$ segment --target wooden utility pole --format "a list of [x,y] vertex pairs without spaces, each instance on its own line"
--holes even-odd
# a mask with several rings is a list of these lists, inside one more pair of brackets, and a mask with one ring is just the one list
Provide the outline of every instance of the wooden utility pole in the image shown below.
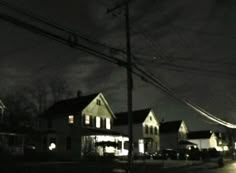
[[126,44],[127,62],[126,66],[127,74],[127,98],[128,116],[128,126],[129,140],[129,144],[128,163],[128,172],[131,173],[132,171],[133,152],[133,124],[132,105],[132,91],[133,87],[132,72],[132,64],[131,53],[130,34],[130,23],[129,6],[129,2],[128,0],[118,5],[111,9],[108,9],[108,13],[112,12],[122,7],[125,7],[125,18],[126,26],[125,24],[126,34]]

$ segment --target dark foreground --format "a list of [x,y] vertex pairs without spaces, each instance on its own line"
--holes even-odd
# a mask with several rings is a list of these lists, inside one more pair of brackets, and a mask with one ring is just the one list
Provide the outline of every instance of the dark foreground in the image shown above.
[[[97,162],[38,162],[34,162],[30,163],[30,162],[1,163],[0,168],[1,166],[1,173],[43,173],[50,173],[54,172],[59,173],[94,173],[101,173],[124,172],[127,168],[127,163],[120,163],[107,161],[105,162],[95,161]],[[133,172],[138,173],[199,173],[200,171],[203,173],[236,173],[236,162],[231,161],[221,168],[217,164],[209,163],[205,163],[193,165],[173,167],[168,167],[168,163],[165,167],[159,163],[147,163],[143,162],[139,163],[135,163],[133,167]]]

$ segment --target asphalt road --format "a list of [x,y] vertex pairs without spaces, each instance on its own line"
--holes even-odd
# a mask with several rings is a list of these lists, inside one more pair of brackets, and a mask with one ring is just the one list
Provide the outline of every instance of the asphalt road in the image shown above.
[[217,168],[219,167],[217,165],[213,165],[213,164],[211,165],[207,164],[209,165],[204,165],[193,167],[185,168],[181,169],[177,169],[174,171],[175,170],[168,171],[166,172],[181,173],[236,173],[236,160],[235,162],[231,162],[226,164],[226,165],[221,168]]

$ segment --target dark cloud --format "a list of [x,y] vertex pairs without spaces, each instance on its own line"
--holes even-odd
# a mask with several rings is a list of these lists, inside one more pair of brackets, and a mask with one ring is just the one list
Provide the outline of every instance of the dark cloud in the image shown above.
[[[190,0],[176,1],[166,0],[150,0],[146,1],[136,0],[131,3],[131,15],[132,51],[145,66],[158,76],[181,96],[201,106],[207,110],[224,119],[236,123],[234,116],[236,109],[235,76],[236,72],[235,68],[236,42],[235,23],[236,11],[235,13],[236,3],[231,1],[208,0],[204,1]],[[102,91],[115,111],[126,111],[126,72],[124,68],[114,65],[63,45],[54,41],[39,36],[17,27],[6,22],[0,21],[1,36],[0,59],[1,89],[10,91],[20,85],[29,85],[31,79],[54,77],[54,75],[66,78],[75,94],[78,89],[82,90],[84,94]],[[30,10],[37,14],[75,30],[89,38],[100,41],[119,48],[125,48],[125,34],[124,17],[121,11],[116,12],[116,16],[110,14],[106,14],[106,10],[114,5],[114,1],[101,0],[97,1],[80,1],[72,0],[68,1],[24,0],[9,0],[9,2]],[[211,123],[198,115],[185,106],[173,100],[156,88],[134,76],[134,108],[153,107],[160,119],[164,118],[168,120],[183,119],[189,123],[192,129],[214,127],[218,128],[220,126]],[[179,68],[162,64],[166,62],[181,66],[186,66],[191,68]],[[6,12],[14,16],[23,17],[1,7]]]

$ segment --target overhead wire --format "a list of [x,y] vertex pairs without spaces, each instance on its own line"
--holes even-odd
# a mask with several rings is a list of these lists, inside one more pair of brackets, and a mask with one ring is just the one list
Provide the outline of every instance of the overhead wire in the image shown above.
[[[125,67],[127,67],[127,63],[123,61],[118,58],[107,55],[106,54],[90,48],[86,46],[80,44],[74,40],[71,41],[67,39],[63,38],[58,35],[54,34],[39,27],[27,23],[23,21],[3,13],[0,13],[0,18],[5,21],[13,24],[17,26],[21,27],[30,31],[48,38],[59,42],[66,45],[85,52],[89,54],[109,62],[115,64]],[[207,118],[220,124],[226,126],[230,128],[236,128],[236,125],[225,121],[209,113],[203,109],[195,105],[184,99],[179,98],[175,93],[171,90],[157,78],[152,75],[149,74],[143,70],[135,64],[133,64],[133,66],[136,71],[133,70],[132,72],[143,80],[157,87],[173,98],[183,103]]]

